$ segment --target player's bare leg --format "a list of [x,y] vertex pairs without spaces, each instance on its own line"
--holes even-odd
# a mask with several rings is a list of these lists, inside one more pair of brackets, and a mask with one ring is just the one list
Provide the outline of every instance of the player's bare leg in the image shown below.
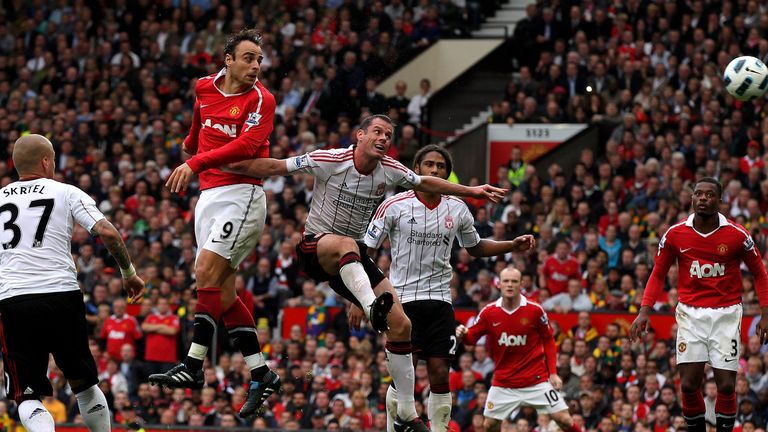
[[717,432],[731,432],[734,426],[737,410],[735,390],[735,385],[737,373],[734,371],[714,368],[714,376],[717,387],[717,397],[715,405],[715,411],[717,427]]
[[[705,413],[706,409],[702,390],[702,386],[704,378],[704,369],[705,363],[700,362],[694,363],[679,363],[678,366],[681,379],[682,401],[682,406],[683,414],[689,432],[706,432]],[[718,394],[718,402],[721,396]],[[733,385],[730,390],[733,391]],[[720,392],[718,386],[718,393]],[[718,423],[720,421],[718,416]]]
[[[370,281],[361,262],[361,252],[356,242],[351,238],[333,234],[326,234],[317,241],[317,258],[324,271],[331,276],[339,275],[343,281],[345,285],[358,301],[362,307],[364,312],[375,331],[382,332],[393,325],[387,318],[396,296],[393,291],[378,298],[374,293]],[[410,327],[407,328],[408,334],[407,339],[410,340]],[[403,331],[403,328],[395,331]]]
[[568,410],[564,410],[550,414],[557,424],[563,432],[581,432],[581,429],[574,421]]

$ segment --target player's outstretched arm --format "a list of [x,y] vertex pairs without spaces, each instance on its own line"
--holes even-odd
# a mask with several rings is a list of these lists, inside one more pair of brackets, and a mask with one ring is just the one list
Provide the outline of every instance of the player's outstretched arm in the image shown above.
[[107,219],[102,219],[94,225],[92,232],[100,237],[111,254],[117,262],[121,270],[123,279],[123,284],[129,295],[128,299],[130,303],[135,303],[141,300],[145,290],[144,281],[136,275],[136,271],[131,261],[129,254],[120,234],[114,226]]
[[525,252],[534,249],[536,245],[535,238],[531,235],[523,235],[509,241],[497,241],[490,239],[481,239],[479,243],[473,247],[467,248],[467,252],[474,257],[485,257],[501,255],[511,252]]
[[285,176],[290,174],[287,168],[287,164],[285,159],[264,158],[253,159],[226,165],[221,169],[224,171],[258,178],[262,178],[272,176]]
[[433,193],[439,193],[449,195],[471,197],[481,199],[488,199],[494,202],[500,202],[507,191],[505,189],[499,188],[486,184],[484,185],[471,187],[453,183],[438,177],[430,176],[420,176],[420,185],[413,189],[419,191]]

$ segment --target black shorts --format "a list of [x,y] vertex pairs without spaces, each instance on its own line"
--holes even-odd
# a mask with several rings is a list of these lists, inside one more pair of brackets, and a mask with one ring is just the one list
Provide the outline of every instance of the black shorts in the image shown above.
[[421,300],[404,303],[403,308],[406,315],[410,320],[412,325],[411,338],[414,353],[425,359],[431,357],[436,358],[453,359],[457,349],[458,342],[455,334],[456,324],[454,312],[452,305],[446,302],[437,300]]
[[[343,281],[339,275],[333,276],[328,274],[322,267],[319,262],[317,255],[317,244],[319,240],[323,235],[310,235],[304,236],[302,240],[296,247],[298,261],[300,266],[306,274],[317,282],[327,281],[332,289],[337,293],[362,309],[364,309],[357,299],[345,285]],[[385,279],[383,272],[379,269],[373,260],[366,254],[367,246],[361,242],[357,242],[360,253],[360,260],[369,279],[372,288],[375,288],[379,283]]]
[[49,353],[53,354],[56,364],[62,371],[66,379],[82,381],[77,388],[72,389],[76,394],[98,383],[97,368],[89,348],[83,296],[79,290],[49,294],[33,294],[14,297],[0,302],[0,321],[2,325],[2,347],[5,370],[5,378],[8,388],[8,396],[19,402],[53,395],[53,389],[47,376]]

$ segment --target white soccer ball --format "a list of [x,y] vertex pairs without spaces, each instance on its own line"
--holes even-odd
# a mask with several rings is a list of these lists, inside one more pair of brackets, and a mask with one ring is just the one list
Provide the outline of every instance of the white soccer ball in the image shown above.
[[768,68],[760,59],[750,56],[742,56],[734,59],[728,64],[725,70],[723,78],[725,87],[728,92],[736,98],[743,101],[753,100],[764,95],[768,89]]

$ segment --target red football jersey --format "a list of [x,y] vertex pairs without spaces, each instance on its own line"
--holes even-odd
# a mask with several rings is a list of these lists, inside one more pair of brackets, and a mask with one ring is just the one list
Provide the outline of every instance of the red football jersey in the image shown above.
[[552,255],[545,260],[543,271],[546,278],[546,287],[549,291],[551,296],[567,291],[567,283],[569,279],[574,278],[581,279],[581,276],[578,261],[570,255],[565,261],[560,261],[556,256]]
[[148,332],[146,335],[144,360],[151,361],[173,363],[177,361],[177,335],[180,327],[179,316],[169,313],[164,316],[154,313],[147,316],[144,322],[151,324],[161,324],[173,327],[178,331],[176,335],[167,335],[155,332]]
[[755,281],[755,287],[761,307],[768,306],[768,277],[759,252],[748,232],[741,226],[719,214],[719,227],[709,234],[701,234],[693,228],[693,213],[685,220],[670,227],[661,239],[653,270],[646,287],[641,305],[652,307],[663,290],[667,273],[671,265],[677,260],[679,271],[679,278],[677,286],[680,302],[690,306],[713,308],[725,307],[741,303],[742,297],[742,283],[740,265],[742,261],[746,264]]
[[549,374],[556,374],[556,346],[546,313],[541,306],[521,296],[521,303],[514,311],[508,311],[502,307],[502,298],[487,305],[480,313],[475,324],[469,328],[464,341],[468,344],[475,344],[482,336],[486,335],[486,346],[495,364],[495,368],[492,385],[507,388],[527,388],[549,380]]
[[226,164],[251,159],[269,157],[269,137],[273,129],[275,106],[275,98],[258,80],[250,90],[236,94],[224,94],[215,83],[223,79],[226,69],[222,69],[218,74],[200,78],[195,87],[196,99],[191,130],[185,141],[185,147],[197,153],[186,162],[195,173],[199,173],[201,190],[221,186],[235,184],[262,184],[262,179],[224,172],[216,168]]
[[124,344],[128,343],[135,347],[135,341],[141,338],[142,334],[137,321],[134,317],[125,313],[121,319],[113,315],[106,319],[102,328],[100,336],[107,341],[107,353],[116,360],[121,361],[121,349]]

